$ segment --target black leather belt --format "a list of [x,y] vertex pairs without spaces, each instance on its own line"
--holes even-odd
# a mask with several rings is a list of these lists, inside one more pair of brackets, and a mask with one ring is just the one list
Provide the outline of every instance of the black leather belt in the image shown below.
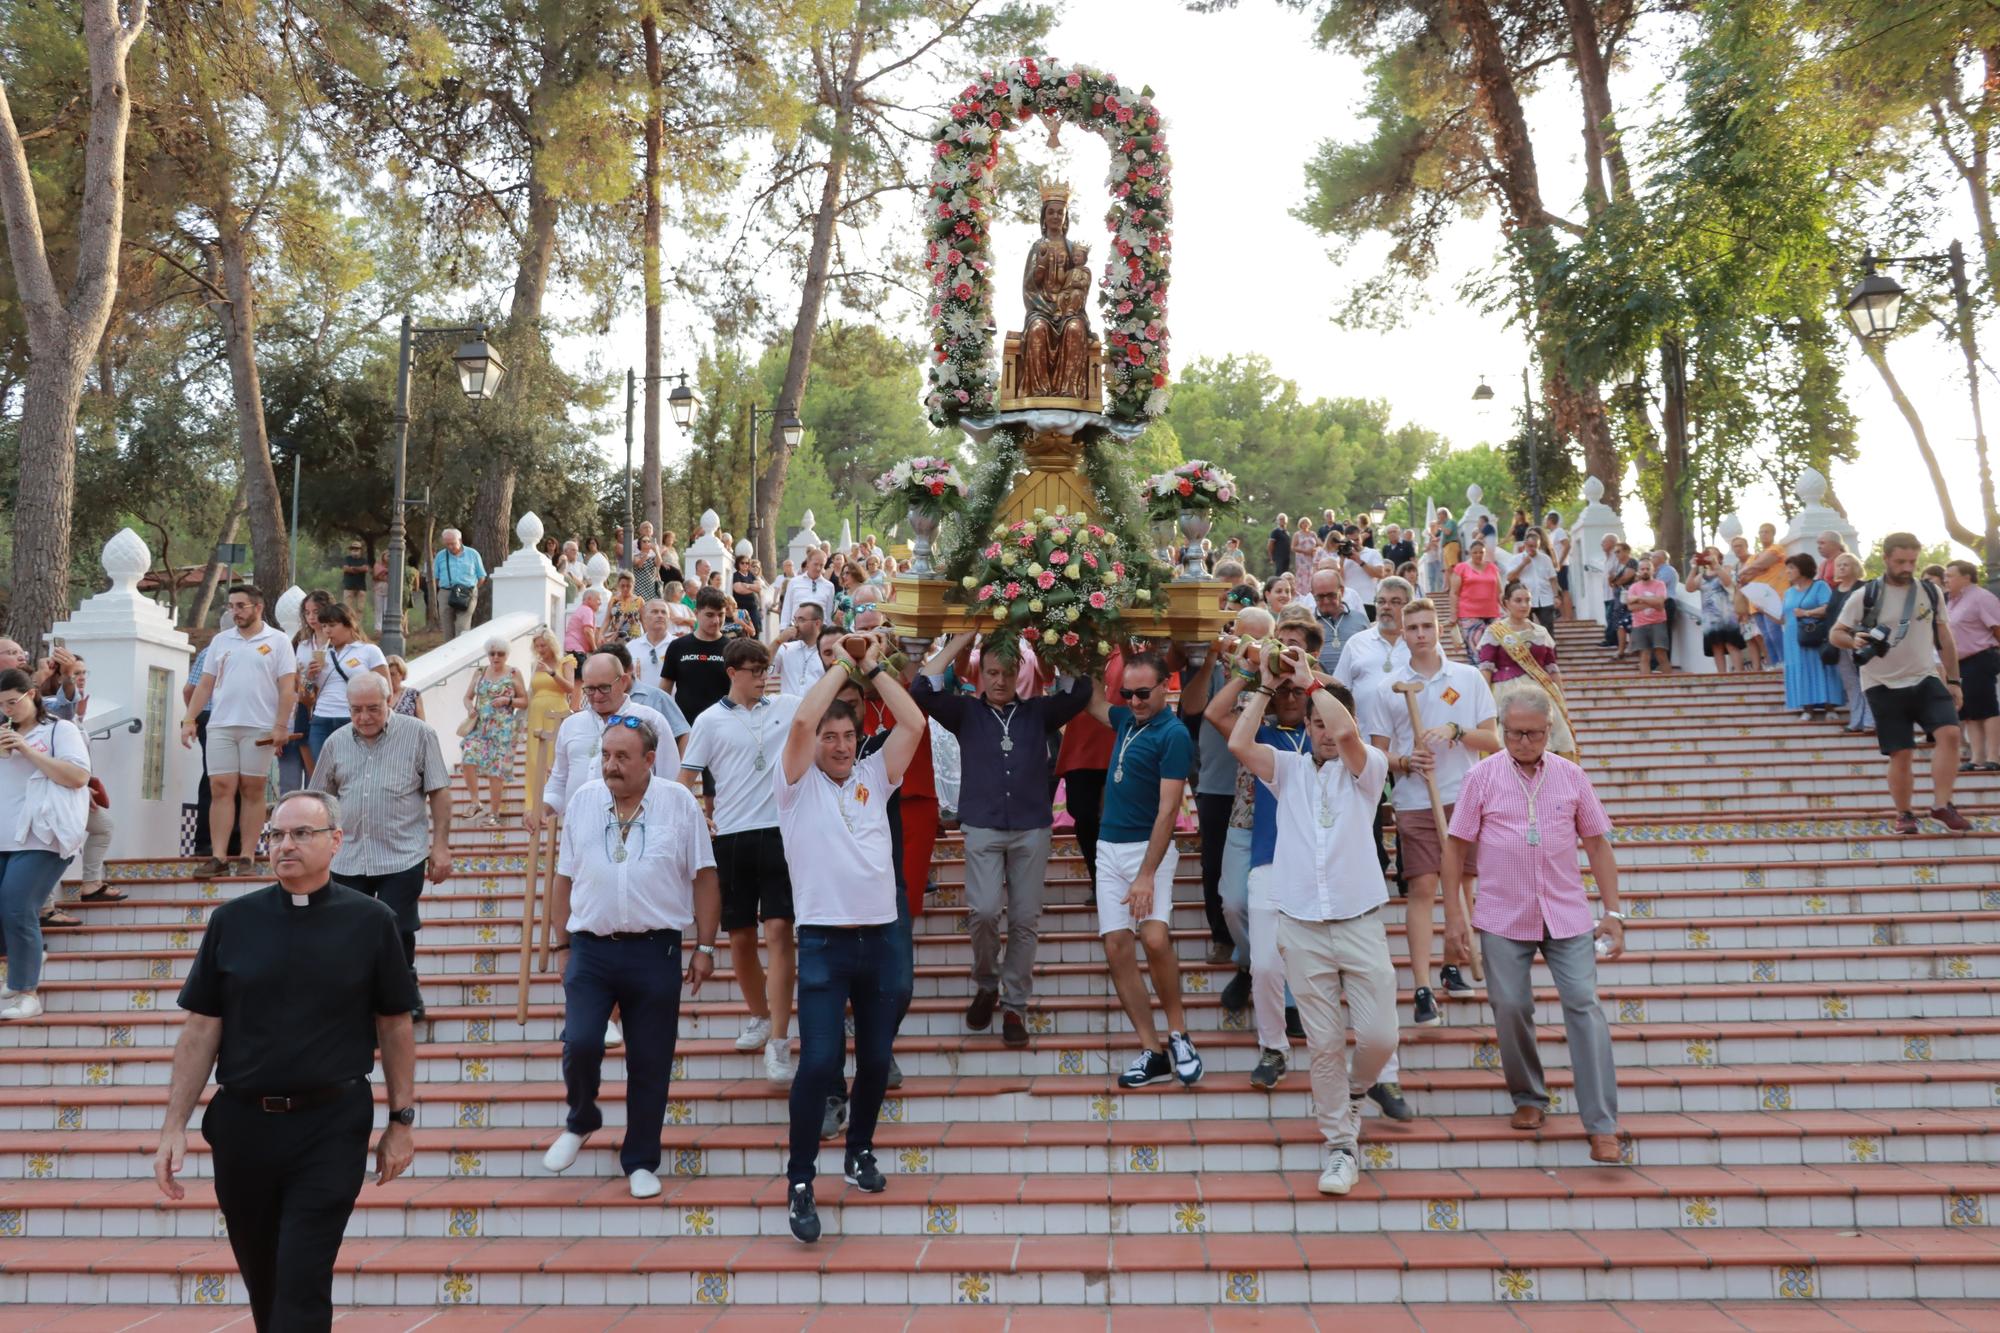
[[265,1093],[224,1088],[222,1094],[235,1100],[247,1102],[264,1112],[272,1114],[289,1114],[332,1104],[346,1095],[356,1082],[352,1081],[311,1089],[286,1093]]
[[678,929],[661,928],[645,931],[601,933],[597,932],[580,931],[572,932],[576,935],[585,935],[596,939],[616,941],[634,941],[671,939],[678,941],[682,935]]

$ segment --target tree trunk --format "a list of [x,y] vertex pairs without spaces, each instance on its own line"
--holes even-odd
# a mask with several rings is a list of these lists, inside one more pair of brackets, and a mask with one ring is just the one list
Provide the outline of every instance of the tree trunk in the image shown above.
[[[222,566],[214,557],[212,549],[195,600],[180,623],[183,628],[199,628],[205,626],[220,582]],[[233,543],[245,512],[245,492],[243,483],[239,480],[216,541],[217,546]]]
[[[482,537],[475,543],[468,534],[468,543],[478,549],[489,571],[499,567],[511,553],[511,544],[507,539],[517,475],[516,467],[510,462],[504,466],[491,466],[481,474],[476,494],[472,519],[468,527],[472,534],[494,534]],[[484,623],[492,614],[491,585],[482,592],[474,619],[475,624]]]
[[1869,362],[1875,369],[1910,428],[1915,444],[1929,474],[1949,536],[1984,557],[1984,537],[1963,524],[1957,516],[1944,476],[1917,410],[1900,385],[1880,345],[1857,334],[1856,339]]
[[[777,405],[797,411],[803,405],[813,345],[828,278],[833,238],[848,160],[856,77],[864,41],[854,32],[846,66],[835,89],[836,115],[802,288],[799,308],[792,332],[787,365]],[[777,418],[773,417],[765,454],[766,464],[756,481],[757,525],[752,541],[765,570],[780,569],[777,551],[777,518],[782,502],[790,452],[777,429]]]
[[4,87],[0,81],[0,206],[30,358],[19,431],[19,480],[8,629],[30,653],[38,653],[49,628],[68,611],[68,580],[77,442],[77,415],[86,373],[101,339],[114,303],[122,226],[125,145],[131,104],[124,63],[146,17],[146,0],[134,0],[128,21],[120,22],[116,0],[84,0],[81,18],[88,50],[91,103],[81,198],[74,211],[75,262],[67,297],[60,294],[50,267],[32,175]]
[[[656,17],[649,7],[642,22],[649,99],[645,123],[643,272],[645,306],[644,363],[644,450],[640,488],[643,517],[652,523],[656,539],[664,530],[662,483],[662,304],[662,216],[661,177],[664,130],[662,49]],[[637,533],[627,535],[636,547]]]
[[1685,569],[1689,550],[1688,499],[1685,480],[1689,453],[1687,433],[1687,391],[1685,373],[1685,348],[1680,339],[1669,335],[1660,339],[1661,372],[1664,390],[1662,440],[1653,517],[1656,547],[1664,550]]
[[1593,0],[1563,0],[1572,38],[1572,55],[1585,112],[1584,134],[1588,172],[1586,195],[1600,205],[1606,200],[1631,197],[1629,173],[1617,133],[1601,32]]
[[232,198],[226,193],[213,214],[217,224],[217,256],[228,303],[216,303],[225,338],[237,426],[244,502],[250,527],[256,582],[273,604],[293,582],[282,502],[270,451],[256,355],[256,290]]

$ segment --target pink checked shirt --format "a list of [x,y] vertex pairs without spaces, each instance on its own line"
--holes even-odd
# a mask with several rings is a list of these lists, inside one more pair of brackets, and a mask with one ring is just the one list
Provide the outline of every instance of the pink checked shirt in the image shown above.
[[[1575,763],[1548,752],[1542,757],[1540,787],[1503,750],[1476,764],[1467,776],[1449,823],[1449,834],[1475,844],[1480,872],[1473,921],[1474,929],[1521,941],[1570,938],[1592,932],[1594,925],[1578,861],[1581,840],[1608,833],[1612,825],[1587,776]],[[1534,789],[1539,845],[1528,844],[1528,792]]]

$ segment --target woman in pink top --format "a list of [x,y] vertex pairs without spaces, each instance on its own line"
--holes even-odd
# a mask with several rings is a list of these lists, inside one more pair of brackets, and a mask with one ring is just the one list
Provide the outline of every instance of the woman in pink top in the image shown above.
[[1470,543],[1468,560],[1459,563],[1450,571],[1449,586],[1468,658],[1476,658],[1486,627],[1500,616],[1499,567],[1488,559],[1486,543],[1476,538]]
[[2000,598],[1977,582],[1978,568],[1969,561],[1956,559],[1946,566],[1947,619],[1957,652],[1962,684],[1961,723],[1968,750],[1960,771],[2000,771]]
[[579,669],[590,654],[596,650],[600,636],[598,621],[599,607],[604,598],[604,590],[595,587],[586,589],[578,605],[567,614],[564,620],[563,650],[574,657]]

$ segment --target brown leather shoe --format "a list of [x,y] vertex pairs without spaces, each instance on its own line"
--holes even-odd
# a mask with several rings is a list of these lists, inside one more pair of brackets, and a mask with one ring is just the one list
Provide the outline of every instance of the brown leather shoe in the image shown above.
[[965,1011],[965,1021],[968,1028],[974,1031],[984,1031],[988,1029],[998,1003],[998,992],[988,990],[978,990]]
[[1530,1104],[1516,1107],[1510,1120],[1510,1128],[1521,1131],[1532,1131],[1542,1128],[1546,1119],[1546,1112],[1544,1108]]
[[1594,1162],[1609,1164],[1621,1164],[1623,1159],[1621,1136],[1615,1132],[1610,1134],[1593,1134],[1588,1136],[1590,1158]]

